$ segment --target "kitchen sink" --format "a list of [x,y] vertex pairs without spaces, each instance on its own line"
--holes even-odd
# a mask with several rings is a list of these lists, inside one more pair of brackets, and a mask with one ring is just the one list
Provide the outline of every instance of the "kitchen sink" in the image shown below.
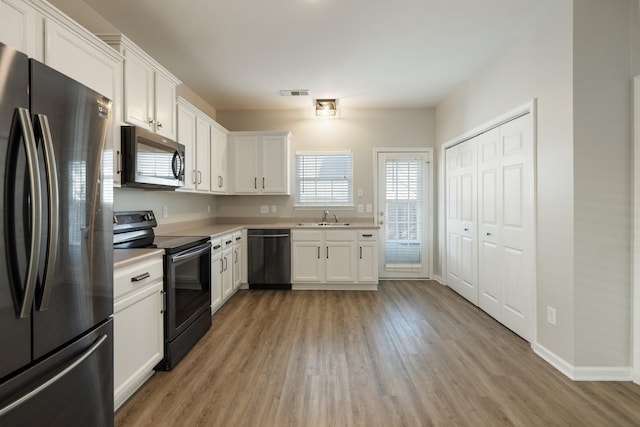
[[299,226],[306,227],[315,227],[319,226],[326,227],[345,227],[350,225],[350,223],[338,223],[324,222],[320,222],[318,223],[300,223],[296,224]]

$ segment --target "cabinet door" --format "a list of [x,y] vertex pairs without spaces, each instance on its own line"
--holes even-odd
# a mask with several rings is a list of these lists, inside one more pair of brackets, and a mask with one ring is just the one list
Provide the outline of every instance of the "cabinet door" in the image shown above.
[[116,409],[144,382],[153,371],[154,366],[164,357],[163,305],[162,300],[163,282],[159,281],[133,294],[127,296],[116,301],[114,305],[114,385],[115,405]]
[[289,177],[288,138],[285,136],[263,136],[261,139],[261,175],[258,176],[258,190],[264,193],[285,194],[289,194]]
[[185,146],[185,186],[180,190],[195,190],[195,186],[197,177],[197,173],[195,161],[196,157],[196,116],[194,112],[179,104],[177,108],[178,114],[178,121],[177,125],[178,129],[177,142]]
[[223,299],[227,299],[233,293],[234,287],[233,289],[232,264],[232,251],[231,247],[225,249],[222,253],[223,266],[222,277],[222,283]]
[[154,71],[151,65],[142,59],[135,55],[132,51],[128,51],[124,60],[124,115],[123,120],[129,123],[146,129],[150,131],[155,131],[153,106],[154,98]]
[[212,256],[211,273],[211,312],[212,314],[221,306],[223,301],[222,280],[222,276],[224,268],[224,262],[221,257],[221,253],[218,252]]
[[211,130],[211,142],[212,146],[211,155],[211,192],[219,194],[226,194],[228,189],[227,168],[227,135],[216,127],[217,126],[212,125]]
[[175,115],[176,107],[176,88],[175,84],[161,73],[155,72],[155,132],[172,140],[176,140],[176,119]]
[[234,184],[236,193],[258,193],[258,152],[259,136],[233,136],[234,163]]
[[337,242],[327,241],[325,249],[326,250],[325,257],[326,255],[325,280],[328,282],[355,282],[357,275],[356,271],[357,265],[356,259],[357,245],[355,241],[343,241]]
[[232,276],[233,288],[234,290],[239,288],[241,284],[242,280],[241,274],[242,256],[242,252],[241,245],[237,244],[238,245],[233,245],[232,260],[233,264],[232,271]]
[[42,60],[42,55],[38,53],[38,30],[42,32],[42,28],[37,28],[37,21],[42,19],[36,11],[22,0],[0,0],[0,41],[5,44],[14,48],[38,60]]
[[197,146],[196,153],[196,190],[198,191],[209,192],[211,187],[210,166],[211,135],[210,130],[210,124],[208,120],[201,116],[196,116],[196,142]]
[[323,250],[324,246],[321,241],[292,241],[292,282],[305,282],[317,283],[324,281],[324,265]]
[[359,242],[358,276],[358,282],[369,283],[378,283],[378,267],[377,263],[378,259],[376,242],[372,241],[365,242]]

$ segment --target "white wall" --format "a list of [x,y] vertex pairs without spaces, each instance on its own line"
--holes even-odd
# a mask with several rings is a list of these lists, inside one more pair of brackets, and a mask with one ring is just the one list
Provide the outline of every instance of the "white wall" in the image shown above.
[[[572,58],[572,0],[561,0],[554,5],[488,67],[449,96],[437,107],[436,124],[438,145],[532,100],[537,99],[537,216],[538,234],[537,341],[571,364],[574,360],[573,241],[573,173]],[[557,309],[557,326],[552,326],[545,322],[547,304]]]
[[[338,118],[317,118],[311,108],[293,110],[217,111],[218,122],[230,131],[251,130],[290,130],[293,136],[291,164],[292,170],[291,189],[295,188],[293,168],[295,151],[315,150],[319,151],[352,150],[354,159],[354,189],[363,189],[363,197],[354,196],[354,204],[373,204],[373,147],[433,147],[435,143],[435,109],[340,109]],[[222,196],[217,199],[217,215],[223,217],[252,217],[263,216],[320,218],[322,209],[310,210],[294,209],[295,196],[287,196]],[[340,217],[373,219],[373,213],[358,214],[354,209],[337,211]],[[278,210],[276,214],[260,215],[259,205],[276,205]]]
[[[116,188],[114,191],[114,211],[141,210],[153,210],[157,218],[158,223],[162,225],[213,218],[215,214],[216,204],[216,197],[212,195],[207,195],[184,193],[173,191],[161,191],[147,190],[135,188]],[[168,215],[165,219],[162,214],[165,205],[168,209]],[[207,213],[209,207],[212,213]]]

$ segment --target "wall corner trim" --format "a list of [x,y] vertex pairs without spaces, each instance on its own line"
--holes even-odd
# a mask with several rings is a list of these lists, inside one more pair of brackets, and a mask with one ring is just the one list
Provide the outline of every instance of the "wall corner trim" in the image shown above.
[[596,367],[576,367],[567,362],[536,341],[532,346],[532,351],[564,375],[574,381],[633,381],[633,376],[631,367],[610,367],[606,366]]

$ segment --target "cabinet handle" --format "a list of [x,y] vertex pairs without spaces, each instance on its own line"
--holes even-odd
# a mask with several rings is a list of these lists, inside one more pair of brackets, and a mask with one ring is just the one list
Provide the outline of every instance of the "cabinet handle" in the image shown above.
[[263,176],[262,181],[262,188],[265,189],[265,179]]
[[135,276],[131,278],[131,282],[139,282],[150,277],[151,276],[149,272],[145,272],[145,273]]
[[216,250],[221,248],[221,245],[214,245],[213,248],[213,250]]
[[241,237],[236,237],[235,240],[237,241],[241,240]]
[[226,271],[228,268],[228,258],[226,255],[224,258],[224,270],[222,271]]
[[202,182],[202,175],[201,171],[197,171],[198,176],[198,180],[197,184],[201,184]]
[[363,234],[362,237],[373,237],[373,234]]
[[237,258],[238,260],[237,254],[238,256],[237,250],[233,252],[234,264],[237,264]]
[[469,231],[469,229],[468,228],[464,228],[464,231]]
[[160,292],[162,296],[162,308],[161,313],[165,313],[166,311],[166,292],[163,290],[160,291]]
[[221,183],[220,185],[221,189],[224,185],[224,177],[220,176],[220,183]]
[[116,167],[117,170],[116,171],[117,174],[121,174],[122,170],[122,155],[121,151],[117,151],[116,162],[117,166]]
[[361,245],[359,249],[360,251],[360,258],[361,260],[363,256],[362,255],[362,247]]
[[491,236],[491,233],[487,232],[486,235],[487,236]]
[[326,251],[326,258],[329,259],[329,249],[327,246]]
[[159,122],[157,122],[157,126],[158,128],[162,128],[162,124]]
[[221,273],[219,274],[223,273],[224,269],[224,261],[221,257],[220,261],[221,263],[221,269],[219,273]]
[[317,249],[317,258],[320,259],[320,246],[318,246]]
[[254,177],[254,189],[257,189],[257,177]]
[[193,184],[197,184],[197,172],[198,171],[194,170],[192,172],[192,182]]

